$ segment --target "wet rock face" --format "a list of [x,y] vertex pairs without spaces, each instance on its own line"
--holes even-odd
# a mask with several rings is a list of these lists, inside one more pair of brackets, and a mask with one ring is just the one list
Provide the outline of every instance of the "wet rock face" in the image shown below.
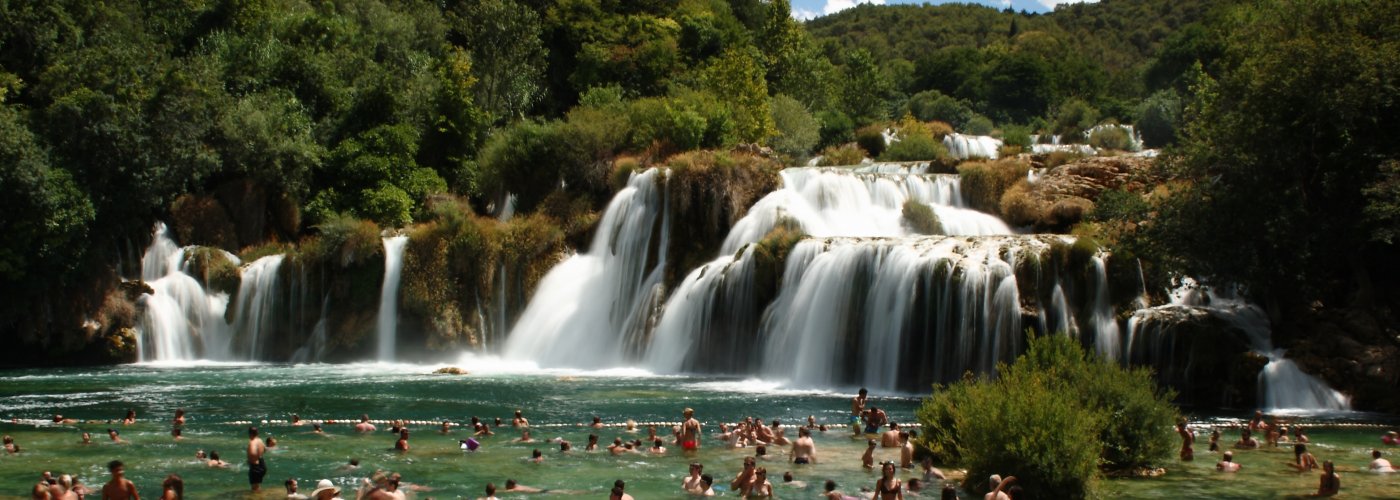
[[1246,334],[1202,309],[1188,306],[1163,306],[1138,311],[1129,322],[1130,361],[1136,366],[1152,366],[1160,384],[1172,387],[1178,392],[1178,402],[1190,405],[1245,408],[1257,406],[1257,378],[1268,359],[1250,351]]
[[1359,308],[1310,308],[1293,311],[1299,317],[1281,323],[1287,326],[1279,330],[1293,342],[1287,346],[1289,355],[1306,372],[1316,374],[1334,387],[1351,396],[1353,409],[1393,413],[1400,412],[1400,397],[1395,396],[1396,387],[1400,385],[1400,336],[1395,327],[1381,324],[1376,311]]
[[1036,230],[1059,232],[1080,221],[1092,211],[1093,203],[1103,191],[1114,189],[1140,191],[1156,182],[1152,173],[1153,158],[1125,157],[1089,157],[1051,168],[1033,182],[1023,181],[1006,193],[1001,200],[1001,210],[1014,226],[1033,226]]

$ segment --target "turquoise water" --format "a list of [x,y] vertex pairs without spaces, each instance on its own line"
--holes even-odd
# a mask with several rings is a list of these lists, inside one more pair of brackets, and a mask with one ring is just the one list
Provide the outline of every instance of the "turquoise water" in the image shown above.
[[[42,471],[73,474],[94,489],[107,480],[106,461],[121,459],[144,498],[157,496],[161,480],[171,472],[183,476],[188,498],[247,498],[246,466],[242,465],[247,423],[253,422],[280,442],[269,454],[265,498],[280,498],[283,479],[297,478],[306,494],[324,477],[345,488],[378,469],[402,473],[405,482],[425,488],[416,498],[470,498],[482,495],[484,484],[513,478],[526,485],[604,499],[614,480],[622,478],[635,498],[681,498],[678,487],[691,461],[703,462],[718,484],[727,484],[753,449],[729,450],[710,437],[697,455],[612,455],[581,451],[591,431],[603,441],[646,438],[645,426],[632,434],[617,426],[594,431],[582,426],[596,415],[606,422],[676,422],[683,407],[693,407],[709,435],[718,432],[717,424],[750,416],[796,424],[812,414],[820,423],[844,423],[851,393],[787,389],[765,381],[694,377],[660,377],[632,370],[593,372],[513,370],[500,363],[481,362],[472,375],[431,375],[434,366],[369,364],[349,365],[305,365],[125,366],[101,368],[0,371],[0,428],[22,447],[20,455],[0,457],[0,497],[24,495]],[[1292,473],[1282,464],[1293,456],[1284,449],[1238,453],[1245,472],[1228,477],[1214,472],[1204,436],[1198,441],[1198,462],[1170,467],[1165,478],[1106,481],[1105,493],[1135,498],[1265,498],[1314,491],[1318,475]],[[788,469],[808,488],[777,486],[779,497],[814,498],[825,479],[834,479],[846,493],[873,487],[876,476],[859,465],[864,441],[853,441],[844,427],[816,436],[820,464],[789,466],[780,452],[767,464],[775,486]],[[1328,427],[1319,423],[1311,432],[1317,457],[1338,462],[1347,498],[1400,498],[1400,478],[1360,473],[1381,430],[1374,427]],[[466,422],[472,416],[507,421],[476,453],[461,452],[457,442],[470,434],[458,427],[445,436],[438,431],[440,421]],[[424,422],[409,425],[411,452],[391,451],[395,438],[383,424],[374,434],[357,435],[349,424],[364,412],[375,420],[402,419]],[[562,437],[574,443],[576,450],[564,455],[556,443],[511,443],[519,435],[508,427],[512,411],[522,409],[533,425],[536,439]],[[917,398],[872,396],[897,421],[911,421]],[[335,420],[323,436],[285,422],[293,412],[308,420]],[[229,469],[210,469],[194,458],[196,450],[216,450],[234,465]],[[184,441],[172,440],[169,422],[177,407],[187,411]],[[129,407],[138,411],[138,423],[127,427],[116,423]],[[111,444],[104,432],[116,427],[130,444]],[[79,424],[48,425],[53,413],[80,420]],[[876,460],[898,460],[896,449],[877,449]],[[80,432],[93,432],[93,445],[80,445]],[[536,447],[544,452],[544,463],[527,460]],[[352,457],[360,460],[360,470],[342,469]]]

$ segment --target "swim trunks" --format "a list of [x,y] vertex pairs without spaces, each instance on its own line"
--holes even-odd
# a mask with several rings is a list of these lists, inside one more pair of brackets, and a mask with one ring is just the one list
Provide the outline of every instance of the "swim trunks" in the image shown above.
[[267,472],[265,460],[260,458],[258,462],[250,465],[248,475],[250,484],[257,485],[261,484]]
[[693,451],[698,449],[698,443],[694,440],[687,440],[682,443],[683,449],[689,451]]
[[865,429],[865,433],[868,434],[873,434],[878,433],[879,428],[873,425],[867,425]]
[[808,464],[810,463],[808,458],[806,457],[799,457],[794,460],[795,465],[796,464]]

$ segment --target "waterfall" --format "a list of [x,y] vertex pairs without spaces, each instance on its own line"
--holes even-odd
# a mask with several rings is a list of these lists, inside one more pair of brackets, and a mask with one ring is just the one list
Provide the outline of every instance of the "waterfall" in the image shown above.
[[1106,268],[1103,256],[1097,255],[1091,258],[1094,283],[1094,298],[1091,315],[1094,332],[1094,344],[1097,353],[1105,359],[1116,361],[1123,359],[1121,333],[1110,302]]
[[383,237],[385,257],[385,270],[377,318],[376,336],[377,340],[377,360],[382,361],[393,361],[395,357],[397,326],[397,313],[399,286],[403,261],[403,252],[408,240],[408,236]]
[[1236,299],[1216,297],[1208,308],[1212,313],[1246,333],[1253,351],[1267,358],[1268,362],[1258,375],[1259,397],[1261,406],[1269,410],[1345,410],[1350,408],[1349,400],[1346,396],[1329,387],[1317,377],[1304,373],[1293,361],[1284,357],[1285,350],[1273,348],[1271,327],[1266,314],[1257,306]]
[[290,362],[295,363],[304,363],[319,362],[323,359],[327,345],[327,317],[329,309],[329,294],[322,301],[320,316],[313,328],[312,333],[305,344],[292,354]]
[[649,299],[663,277],[668,230],[663,211],[665,188],[661,170],[651,169],[631,176],[626,187],[617,193],[607,207],[587,252],[573,255],[551,269],[541,281],[506,341],[503,351],[506,358],[536,361],[543,366],[562,366],[592,368],[617,366],[625,360],[627,333],[637,330],[639,322],[647,320]]
[[999,150],[1003,144],[1002,140],[987,136],[979,136],[951,133],[943,137],[942,143],[947,149],[951,157],[961,160],[966,160],[972,158],[982,158],[994,160],[998,158]]
[[[265,346],[266,338],[276,327],[277,313],[284,299],[279,292],[279,271],[286,256],[279,254],[261,258],[243,267],[241,271],[242,279],[235,304],[233,330],[240,338],[235,358],[252,360],[265,359]],[[207,354],[216,359],[229,359],[228,351],[206,350]]]
[[[210,345],[218,346],[227,342],[229,328],[223,317],[230,297],[222,293],[207,293],[195,278],[182,271],[186,251],[174,242],[165,224],[157,223],[153,231],[152,243],[142,256],[141,278],[154,292],[140,297],[137,301],[141,311],[137,327],[137,349],[139,361],[185,361],[199,359]],[[234,263],[238,262],[236,257],[227,255]]]

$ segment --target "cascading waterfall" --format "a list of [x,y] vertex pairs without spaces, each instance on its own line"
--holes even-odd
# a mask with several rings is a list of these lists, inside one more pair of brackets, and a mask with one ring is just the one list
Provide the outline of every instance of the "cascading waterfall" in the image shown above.
[[[234,309],[236,314],[232,330],[240,336],[237,350],[238,358],[254,360],[265,359],[265,345],[267,338],[275,327],[278,317],[277,312],[284,299],[278,292],[279,272],[285,256],[280,254],[263,257],[243,267],[241,273],[242,278]],[[207,350],[207,353],[217,359],[228,359],[228,351]]]
[[[227,343],[230,332],[224,317],[229,300],[228,294],[219,293],[208,294],[194,277],[182,271],[186,252],[174,242],[166,225],[159,222],[155,227],[151,246],[143,254],[141,276],[154,293],[143,295],[138,300],[141,316],[138,322],[137,348],[139,361],[187,361],[209,356],[205,351],[211,346],[217,348]],[[237,263],[237,257],[227,255],[233,262]]]
[[403,262],[403,252],[408,240],[408,236],[393,236],[383,238],[385,257],[385,271],[381,289],[381,297],[378,310],[376,330],[377,346],[377,360],[382,361],[395,361],[395,355],[397,328],[397,311],[399,287]]
[[982,158],[994,160],[998,158],[999,150],[1003,144],[1002,140],[988,136],[979,136],[951,133],[943,137],[942,143],[947,149],[951,157],[961,160],[973,158]]
[[550,270],[537,286],[536,291],[506,340],[503,352],[506,358],[537,361],[542,365],[590,368],[617,366],[625,359],[627,333],[636,331],[647,316],[649,299],[662,280],[669,229],[664,217],[665,189],[661,170],[651,169],[631,176],[626,187],[617,193],[607,207],[588,251],[571,256]]
[[327,346],[327,317],[329,309],[329,296],[323,299],[319,318],[315,324],[311,334],[306,343],[295,351],[290,359],[291,363],[306,363],[319,362],[323,359]]

